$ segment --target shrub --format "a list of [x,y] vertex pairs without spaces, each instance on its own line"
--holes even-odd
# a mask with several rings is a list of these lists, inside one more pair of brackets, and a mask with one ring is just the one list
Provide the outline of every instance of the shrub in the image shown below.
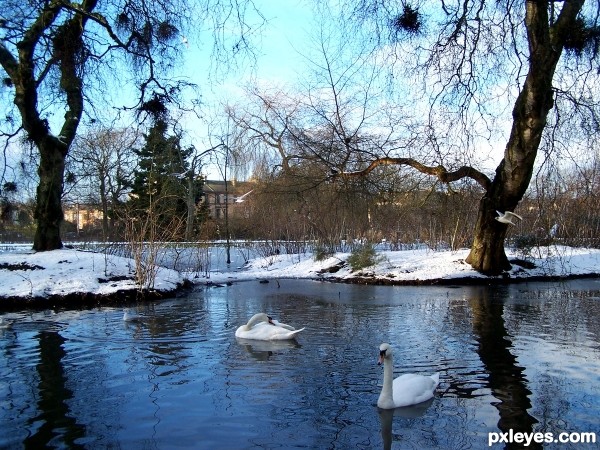
[[321,244],[317,244],[314,249],[314,260],[317,261],[322,261],[331,256],[335,253],[334,252],[331,248]]
[[353,271],[356,271],[376,264],[381,261],[382,257],[378,257],[375,249],[372,244],[367,244],[352,251],[351,255],[349,256],[348,261]]

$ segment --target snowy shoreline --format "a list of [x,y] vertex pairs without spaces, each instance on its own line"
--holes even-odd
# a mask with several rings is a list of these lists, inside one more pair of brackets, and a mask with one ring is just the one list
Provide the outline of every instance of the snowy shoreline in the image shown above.
[[178,272],[160,267],[156,270],[152,289],[139,290],[134,276],[135,265],[133,260],[121,257],[71,249],[62,249],[48,252],[10,252],[0,253],[0,309],[75,307],[131,303],[137,301],[164,298],[175,295],[190,286],[189,281]]
[[159,266],[153,275],[151,288],[140,290],[135,281],[135,265],[133,260],[113,255],[68,249],[45,252],[0,252],[0,310],[45,307],[50,308],[115,305],[177,296],[196,286],[214,286],[254,280],[291,279],[307,279],[335,282],[385,285],[445,285],[502,284],[531,281],[549,281],[600,277],[600,250],[554,246],[534,249],[536,254],[525,255],[507,249],[507,255],[513,266],[511,270],[497,277],[484,276],[464,262],[469,250],[447,251],[435,251],[426,249],[378,252],[376,264],[354,272],[348,263],[349,253],[339,253],[316,262],[312,254],[293,255],[283,254],[249,260],[244,266],[232,271],[214,271],[207,274],[182,273]]
[[539,254],[525,256],[519,252],[507,250],[507,255],[513,266],[511,270],[494,277],[484,275],[476,271],[464,261],[470,250],[464,249],[453,251],[435,251],[426,249],[378,252],[378,263],[361,270],[353,271],[348,263],[349,253],[339,253],[319,261],[315,261],[312,255],[278,255],[253,259],[237,271],[225,272],[212,272],[206,277],[193,280],[215,283],[280,278],[300,278],[339,282],[399,285],[454,284],[502,284],[522,281],[568,279],[600,276],[600,250],[595,249],[552,246],[540,248],[535,251]]

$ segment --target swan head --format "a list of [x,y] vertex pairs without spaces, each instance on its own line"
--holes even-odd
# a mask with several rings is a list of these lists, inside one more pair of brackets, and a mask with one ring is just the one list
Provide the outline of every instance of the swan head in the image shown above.
[[266,322],[270,324],[274,325],[273,320],[273,318],[265,313],[261,313],[260,315],[259,313],[259,321],[262,322]]
[[386,358],[391,359],[392,357],[392,347],[387,343],[382,343],[379,348],[380,352],[379,351],[378,365],[382,364]]
[[251,328],[255,325],[261,322],[265,322],[274,325],[272,317],[268,315],[265,313],[258,313],[251,317],[251,318],[246,325],[248,330],[249,329]]

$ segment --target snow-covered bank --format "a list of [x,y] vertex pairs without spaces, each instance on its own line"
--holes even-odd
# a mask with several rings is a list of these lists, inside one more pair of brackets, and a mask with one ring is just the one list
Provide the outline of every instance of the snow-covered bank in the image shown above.
[[512,270],[499,277],[486,277],[472,269],[464,260],[468,254],[468,250],[451,251],[413,250],[379,252],[377,264],[358,271],[352,271],[348,263],[349,253],[340,253],[316,262],[312,254],[290,255],[283,254],[253,259],[242,267],[227,272],[213,271],[207,275],[183,274],[173,270],[158,267],[151,289],[139,290],[134,278],[135,266],[133,260],[121,257],[68,249],[37,253],[28,251],[0,252],[0,307],[25,307],[47,301],[48,306],[63,306],[121,302],[135,299],[163,297],[173,295],[190,284],[222,284],[239,281],[289,278],[388,284],[413,284],[501,282],[535,279],[551,279],[590,276],[600,276],[600,250],[552,246],[547,248],[537,248],[526,256],[512,251],[506,251],[513,264]]
[[116,256],[68,249],[46,252],[0,252],[0,306],[24,306],[44,304],[44,299],[54,306],[68,306],[69,301],[74,304],[87,303],[99,303],[147,297],[153,298],[165,296],[175,292],[186,284],[185,278],[178,272],[162,268],[157,268],[152,289],[139,291],[134,277],[135,267],[133,260]]
[[387,251],[378,253],[379,262],[375,265],[361,270],[353,271],[348,263],[349,253],[339,253],[321,261],[315,261],[312,254],[300,255],[276,255],[252,260],[243,267],[231,272],[211,272],[203,281],[218,283],[259,279],[290,278],[301,278],[320,279],[334,281],[391,284],[432,284],[437,282],[468,281],[475,282],[565,278],[600,275],[600,250],[557,246],[537,248],[525,257],[521,252],[507,250],[507,254],[513,265],[512,270],[498,277],[487,277],[474,270],[464,261],[468,254],[468,249],[453,251],[435,251],[424,249],[400,251]]

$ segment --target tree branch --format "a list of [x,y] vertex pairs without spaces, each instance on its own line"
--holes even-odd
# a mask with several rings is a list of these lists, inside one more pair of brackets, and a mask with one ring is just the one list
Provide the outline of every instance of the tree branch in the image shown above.
[[409,166],[424,174],[435,176],[442,182],[447,183],[453,182],[465,178],[471,178],[481,186],[484,190],[488,191],[491,186],[491,181],[488,176],[470,166],[463,166],[454,171],[448,172],[447,169],[440,165],[436,166],[427,166],[411,158],[401,158],[386,157],[380,158],[373,161],[364,169],[352,172],[342,172],[334,174],[333,177],[349,178],[362,177],[367,175],[379,166],[390,165],[404,165]]
[[17,74],[18,70],[18,63],[14,57],[6,47],[3,43],[0,42],[0,64],[7,73],[12,80],[16,79]]

